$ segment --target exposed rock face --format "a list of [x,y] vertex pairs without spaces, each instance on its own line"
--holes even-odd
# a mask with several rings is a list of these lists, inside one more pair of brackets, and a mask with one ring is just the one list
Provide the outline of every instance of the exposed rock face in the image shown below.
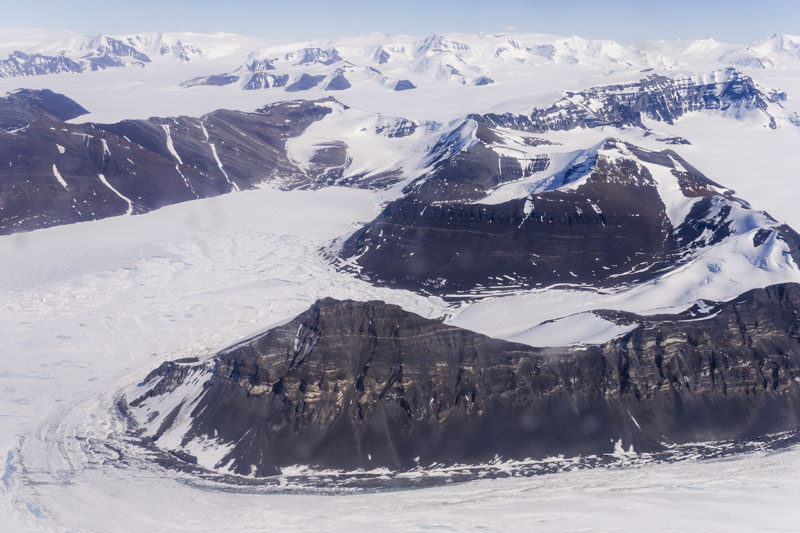
[[321,160],[310,174],[299,168],[287,155],[286,140],[300,134],[312,123],[332,112],[326,102],[289,102],[267,106],[252,113],[220,110],[200,118],[182,117],[166,119],[128,120],[113,124],[70,124],[61,121],[86,111],[68,98],[46,91],[18,93],[0,101],[0,126],[15,129],[0,134],[0,234],[129,213],[140,213],[178,202],[222,194],[233,190],[249,188],[270,179],[287,188],[307,186],[328,169]]
[[[461,173],[467,181],[457,181],[458,176],[445,173],[444,178],[412,187],[408,196],[390,203],[376,219],[352,235],[341,248],[340,255],[358,265],[358,274],[376,283],[454,297],[498,289],[521,289],[563,284],[583,284],[593,286],[611,286],[644,281],[675,268],[728,239],[743,238],[742,252],[757,255],[760,246],[790,249],[792,230],[779,226],[766,214],[754,212],[671,151],[651,152],[617,140],[608,140],[596,151],[587,154],[559,175],[552,189],[495,205],[465,203],[457,195],[462,187],[468,191],[474,189],[469,171]],[[771,237],[757,246],[750,234],[760,230]],[[463,160],[470,170],[480,169],[480,164],[466,155]]]
[[286,92],[294,92],[307,90],[317,86],[321,82],[325,79],[325,75],[311,75],[303,73],[296,81],[286,87]]
[[277,88],[286,86],[290,77],[285,74],[280,75],[278,74],[268,74],[261,72],[253,74],[243,88],[246,90],[255,90],[264,89],[272,87]]
[[[204,54],[200,46],[183,43],[179,40],[167,38],[162,33],[149,33],[136,35],[124,38],[117,38],[106,35],[88,35],[51,44],[48,48],[48,54],[36,53],[28,53],[18,50],[12,51],[6,59],[0,59],[0,78],[16,77],[68,73],[78,73],[133,65],[142,66],[151,62],[150,54],[157,56],[170,56],[185,62]],[[55,44],[58,50],[50,51]]]
[[406,80],[400,80],[396,82],[393,88],[394,91],[402,91],[416,89],[416,85],[411,82],[412,81]]
[[708,110],[717,111],[738,117],[747,113],[760,114],[771,128],[777,128],[777,117],[785,118],[790,122],[800,126],[800,118],[783,110],[779,103],[786,98],[785,93],[762,91],[751,78],[734,69],[729,68],[712,74],[710,79],[695,78],[673,79],[658,75],[652,75],[630,84],[595,87],[581,92],[567,92],[562,99],[545,109],[534,109],[530,115],[501,114],[471,115],[474,119],[485,124],[541,133],[552,130],[568,130],[580,127],[644,127],[643,118],[664,122],[670,124],[688,112]]
[[89,112],[78,104],[65,96],[46,89],[39,90],[21,89],[10,93],[5,97],[0,99],[0,130],[11,130],[21,128],[40,118],[61,121],[69,120],[86,114]]
[[135,63],[142,64],[151,62],[150,58],[130,44],[115,38],[103,35],[94,35],[86,38],[81,44],[81,52],[84,52],[83,59],[87,63],[90,70],[99,70],[112,67],[119,67],[131,63]]
[[344,71],[338,70],[335,74],[327,83],[324,88],[326,90],[345,90],[350,88],[351,84],[344,75]]
[[389,59],[391,58],[391,54],[385,50],[382,46],[378,46],[374,52],[372,56],[374,60],[377,64],[384,64],[388,63]]
[[74,73],[83,72],[85,68],[83,64],[63,56],[50,56],[39,54],[30,54],[20,51],[14,51],[5,59],[0,59],[0,78],[43,75],[46,74],[55,74],[71,72]]
[[[492,189],[501,184],[527,178],[547,170],[550,165],[550,157],[546,154],[529,155],[512,150],[508,150],[512,155],[497,151],[492,147],[503,144],[503,140],[494,129],[467,119],[460,125],[441,137],[431,150],[427,170],[422,176],[405,187],[403,192],[423,201],[433,202],[474,201],[484,197]],[[524,135],[521,139],[524,146],[554,145],[548,140]]]
[[340,468],[409,468],[419,464],[488,461],[498,455],[507,459],[610,452],[618,438],[640,450],[657,450],[665,443],[751,437],[800,427],[800,286],[789,284],[751,291],[728,303],[716,304],[699,318],[697,308],[677,316],[619,316],[641,324],[629,334],[601,346],[539,349],[494,339],[418,316],[382,302],[321,300],[291,322],[226,349],[204,363],[167,362],[149,375],[130,398],[130,408],[144,436],[157,444],[169,441],[190,450],[193,442],[212,444],[224,452],[214,467],[246,475],[269,475],[288,465],[303,464]]
[[326,79],[325,90],[345,90],[350,88],[351,84],[344,75],[344,68],[336,68],[330,74],[312,75],[307,73],[291,74],[278,71],[288,67],[308,65],[319,65],[330,66],[344,61],[335,48],[310,47],[265,57],[258,54],[251,55],[247,62],[233,72],[195,78],[180,84],[184,89],[200,85],[228,85],[241,82],[242,90],[258,90],[284,87],[287,92],[305,91],[316,87]]
[[221,75],[214,75],[195,78],[187,81],[180,84],[182,87],[187,88],[199,85],[220,86],[230,85],[239,81],[240,76],[236,75],[228,75],[225,74]]
[[34,76],[47,74],[76,73],[125,66],[132,63],[140,65],[151,61],[149,57],[129,44],[117,39],[107,36],[97,35],[88,37],[79,45],[80,58],[72,59],[63,54],[52,56],[40,54],[30,54],[20,51],[14,51],[5,59],[0,61],[0,78],[8,77]]
[[294,61],[294,64],[301,65],[317,63],[324,65],[330,65],[342,61],[342,58],[339,53],[335,48],[329,48],[309,47],[296,52],[289,53],[284,56],[284,60]]

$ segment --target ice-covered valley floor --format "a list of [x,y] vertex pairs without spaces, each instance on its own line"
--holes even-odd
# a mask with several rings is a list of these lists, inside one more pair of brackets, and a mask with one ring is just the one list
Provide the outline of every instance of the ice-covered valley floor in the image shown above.
[[370,191],[333,189],[310,192],[284,192],[262,189],[168,207],[145,215],[64,226],[0,238],[0,448],[0,531],[146,531],[385,530],[471,529],[550,530],[688,529],[702,521],[705,530],[755,529],[792,530],[800,516],[793,503],[800,495],[800,448],[777,452],[757,451],[720,460],[685,459],[673,464],[649,464],[624,455],[614,468],[581,469],[525,478],[489,479],[417,490],[336,495],[237,492],[187,482],[187,477],[159,468],[126,463],[110,438],[121,433],[120,420],[110,415],[116,393],[136,382],[163,360],[208,354],[303,311],[319,297],[386,300],[427,317],[447,315],[450,322],[508,338],[542,321],[580,310],[606,306],[619,296],[563,291],[556,305],[534,305],[543,295],[531,295],[527,305],[537,313],[507,313],[502,325],[484,318],[497,315],[496,299],[454,313],[439,299],[375,287],[334,270],[319,254],[319,248],[376,216],[382,199]]

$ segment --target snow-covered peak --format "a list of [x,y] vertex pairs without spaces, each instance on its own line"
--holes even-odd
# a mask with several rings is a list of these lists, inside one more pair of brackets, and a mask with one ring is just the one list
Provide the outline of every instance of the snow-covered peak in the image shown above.
[[[537,67],[573,66],[596,71],[615,69],[627,70],[645,64],[640,52],[612,41],[542,35],[474,34],[434,34],[420,37],[400,35],[370,34],[355,37],[277,45],[253,51],[239,68],[227,73],[215,73],[207,84],[194,81],[186,86],[202,84],[217,85],[224,77],[246,89],[258,89],[289,86],[304,74],[315,76],[330,76],[334,70],[344,69],[344,75],[350,76],[352,71],[370,72],[361,81],[394,87],[404,79],[416,86],[426,82],[448,82],[460,85],[484,86],[494,84],[497,76],[508,78],[518,74],[532,75]],[[263,83],[261,74],[254,81],[252,73],[275,70],[272,75],[287,76],[287,84]]]
[[720,57],[721,61],[741,67],[757,69],[785,68],[797,65],[800,60],[800,37],[783,34],[776,34],[764,40],[756,42],[746,47],[730,50]]
[[788,55],[794,58],[800,58],[800,36],[794,36],[786,34],[775,34],[767,39],[753,44],[750,48],[756,51],[767,54],[771,53]]
[[[265,43],[265,41],[232,34],[165,33],[155,32],[116,36],[104,34],[85,35],[62,32],[34,32],[30,35],[20,36],[11,31],[10,40],[0,41],[0,50],[8,54],[8,59],[0,59],[0,77],[12,77],[70,72],[80,72],[135,65],[144,66],[155,61],[175,61],[183,63],[220,58],[236,54],[241,56]],[[34,60],[37,66],[22,64]]]
[[145,52],[151,57],[160,56],[170,56],[183,61],[189,61],[204,56],[205,51],[203,47],[197,44],[185,44],[178,37],[157,32],[152,32],[130,36],[125,39],[129,44],[138,50]]
[[573,36],[553,42],[553,49],[554,53],[552,59],[557,62],[564,62],[576,64],[591,64],[603,66],[609,66],[619,64],[631,66],[639,60],[639,55],[635,50],[626,47],[614,41],[606,40],[591,40],[576,36]]
[[456,54],[462,51],[466,51],[471,48],[468,44],[437,34],[433,34],[424,38],[416,46],[414,50],[415,54],[422,54],[426,55],[447,53]]

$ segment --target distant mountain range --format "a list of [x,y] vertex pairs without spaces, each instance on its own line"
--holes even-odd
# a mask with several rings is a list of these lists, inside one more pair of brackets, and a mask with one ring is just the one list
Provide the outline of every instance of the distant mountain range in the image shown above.
[[144,67],[156,60],[168,59],[179,62],[202,61],[226,56],[240,65],[229,72],[210,72],[206,75],[185,81],[183,87],[233,85],[246,90],[276,89],[295,91],[318,87],[334,91],[365,83],[378,83],[397,90],[408,90],[427,80],[447,81],[460,84],[487,85],[502,81],[520,69],[548,66],[571,66],[609,71],[653,69],[679,71],[702,66],[703,70],[728,67],[752,69],[777,69],[800,64],[800,37],[780,34],[746,46],[719,43],[711,39],[696,41],[653,42],[625,45],[613,41],[543,35],[471,34],[434,35],[419,37],[372,34],[358,37],[278,45],[255,49],[257,41],[235,36],[148,33],[128,36],[91,35],[74,37],[7,49],[7,57],[0,60],[0,78],[81,72],[135,66]]
[[480,86],[502,81],[516,70],[552,65],[571,66],[604,70],[680,70],[702,63],[711,67],[777,68],[788,63],[800,64],[800,38],[780,35],[747,47],[740,47],[707,41],[673,44],[672,55],[664,55],[652,44],[624,46],[612,41],[589,40],[577,37],[559,39],[545,36],[482,35],[434,35],[418,39],[392,36],[369,36],[357,39],[325,42],[323,46],[313,43],[273,47],[251,53],[243,64],[233,71],[189,80],[182,85],[187,88],[199,85],[235,85],[245,90],[276,88],[289,91],[298,89],[294,84],[303,79],[302,89],[318,86],[327,90],[344,90],[351,86],[370,82],[383,84],[395,90],[407,89],[427,79]]
[[0,59],[0,77],[17,77],[67,73],[77,73],[112,68],[135,66],[144,66],[155,58],[168,57],[181,61],[188,61],[203,56],[203,50],[199,45],[183,44],[180,39],[166,36],[160,33],[152,33],[119,38],[103,35],[93,35],[52,43],[26,51],[13,50],[6,59]]
[[[250,113],[220,110],[198,117],[154,118],[107,124],[65,122],[88,112],[77,103],[52,91],[19,90],[0,100],[0,141],[0,173],[0,234],[117,215],[142,213],[169,204],[268,184],[283,188],[317,188],[331,185],[376,188],[401,187],[418,202],[477,202],[505,184],[534,179],[533,191],[565,185],[590,169],[586,163],[573,162],[572,168],[558,166],[572,160],[564,154],[586,146],[567,148],[533,134],[580,128],[637,128],[665,144],[688,143],[686,139],[662,136],[644,126],[644,119],[672,124],[686,113],[698,111],[738,119],[746,118],[772,128],[800,126],[800,118],[781,107],[784,94],[762,90],[750,77],[730,68],[704,77],[678,80],[650,75],[632,84],[597,87],[578,93],[569,93],[549,107],[535,109],[528,115],[475,114],[447,123],[413,120],[350,109],[333,99],[272,104]],[[310,62],[327,61],[325,53],[303,56]]]

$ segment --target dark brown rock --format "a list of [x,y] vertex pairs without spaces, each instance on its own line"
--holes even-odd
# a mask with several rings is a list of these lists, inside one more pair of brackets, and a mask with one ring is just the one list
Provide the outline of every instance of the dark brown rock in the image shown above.
[[800,285],[789,284],[751,291],[700,318],[694,309],[681,315],[648,317],[616,313],[616,320],[637,322],[640,326],[623,337],[600,346],[539,349],[495,339],[423,318],[383,302],[321,300],[293,321],[220,352],[210,361],[197,365],[167,363],[149,375],[141,385],[149,390],[130,402],[134,412],[202,374],[208,381],[197,397],[185,399],[193,421],[183,443],[199,436],[233,446],[222,464],[241,474],[268,475],[287,465],[302,464],[341,468],[386,466],[401,469],[420,464],[488,461],[497,456],[517,459],[610,452],[618,439],[640,451],[657,451],[667,443],[736,438],[753,438],[772,432],[797,429],[800,424]]
[[[491,290],[523,289],[562,284],[609,286],[646,281],[691,259],[695,249],[716,245],[733,234],[732,205],[745,206],[672,151],[650,152],[611,138],[603,146],[619,157],[594,156],[565,170],[558,178],[561,188],[498,204],[466,203],[474,189],[488,186],[480,169],[489,166],[462,154],[448,159],[429,180],[409,187],[407,196],[390,203],[377,218],[350,236],[337,253],[358,265],[357,274],[374,283],[458,298]],[[684,196],[696,202],[683,224],[670,221],[656,180],[644,163],[660,165],[671,175]],[[584,182],[569,188],[562,188],[587,176]]]

